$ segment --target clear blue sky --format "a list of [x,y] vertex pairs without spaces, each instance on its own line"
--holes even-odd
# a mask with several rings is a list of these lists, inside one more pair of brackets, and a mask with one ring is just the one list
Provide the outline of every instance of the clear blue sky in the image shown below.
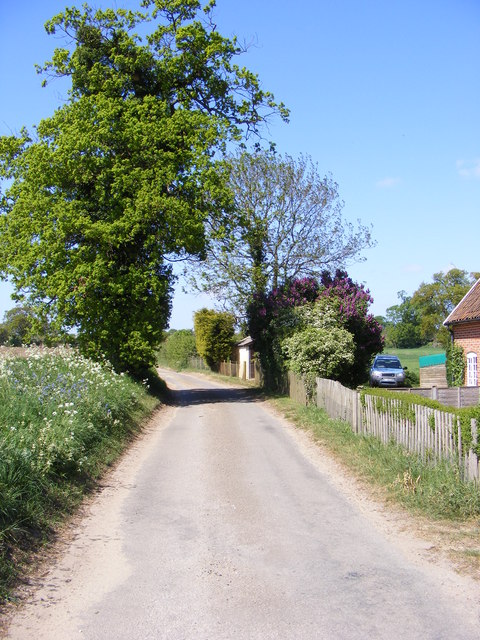
[[[238,36],[252,45],[240,62],[260,75],[263,87],[271,91],[291,109],[290,125],[277,122],[268,131],[281,153],[310,155],[322,173],[331,173],[339,186],[345,219],[372,225],[376,246],[365,253],[366,261],[349,267],[350,276],[368,286],[374,299],[372,311],[378,315],[397,302],[400,289],[412,294],[422,282],[431,282],[433,274],[452,265],[468,271],[480,271],[479,241],[480,175],[480,1],[474,0],[300,0],[217,0],[217,24],[221,34]],[[58,0],[9,2],[0,0],[0,73],[2,96],[0,103],[0,135],[18,131],[23,124],[29,127],[52,113],[66,96],[66,87],[59,82],[43,89],[32,65],[49,59],[54,48],[62,43],[44,32],[43,23],[70,3]],[[204,297],[185,296],[178,285],[171,324],[175,328],[192,327],[192,311],[210,302]],[[0,317],[12,305],[9,285],[0,283]],[[102,6],[137,6],[137,2],[103,1]]]

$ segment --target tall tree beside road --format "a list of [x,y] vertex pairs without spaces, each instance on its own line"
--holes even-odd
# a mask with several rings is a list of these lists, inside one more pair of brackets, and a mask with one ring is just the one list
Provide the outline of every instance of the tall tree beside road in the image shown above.
[[337,185],[330,176],[320,177],[317,166],[306,155],[296,160],[287,155],[283,156],[271,151],[259,151],[254,153],[243,152],[227,160],[223,170],[232,193],[233,203],[232,224],[227,230],[221,222],[214,221],[207,249],[206,259],[195,264],[189,276],[194,288],[208,292],[240,316],[244,315],[248,305],[256,296],[260,296],[286,282],[302,277],[319,278],[325,269],[334,270],[360,258],[362,251],[373,244],[370,229],[358,222],[356,227],[343,219]]
[[230,360],[234,344],[234,331],[235,319],[229,312],[220,312],[204,308],[194,313],[194,329],[197,352],[205,361],[210,368],[216,369],[221,361]]
[[[214,160],[230,141],[236,142],[257,131],[272,113],[287,117],[285,107],[276,104],[271,94],[261,90],[257,76],[233,63],[242,50],[235,39],[221,37],[212,19],[213,1],[203,7],[200,0],[142,0],[140,11],[120,10],[67,9],[45,25],[49,34],[66,37],[66,48],[58,48],[41,70],[47,79],[64,75],[72,81],[68,100],[52,116],[40,122],[32,135],[24,129],[19,135],[0,138],[0,179],[4,180],[0,196],[0,274],[11,279],[18,300],[31,305],[58,328],[76,330],[82,350],[93,357],[107,356],[117,368],[139,372],[154,361],[156,348],[169,319],[173,277],[169,260],[205,254],[205,226],[223,225],[228,199]],[[144,41],[137,34],[151,24],[153,30]]]

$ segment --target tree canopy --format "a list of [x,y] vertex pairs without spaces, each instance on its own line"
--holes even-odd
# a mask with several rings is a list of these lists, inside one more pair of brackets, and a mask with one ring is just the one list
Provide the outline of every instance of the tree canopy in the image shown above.
[[3,321],[0,325],[0,344],[5,344],[11,346],[20,346],[28,344],[43,344],[50,345],[55,344],[58,339],[52,332],[49,327],[41,323],[32,309],[28,305],[24,306],[18,305],[6,311],[4,315]]
[[453,268],[446,272],[438,272],[433,275],[433,282],[429,283],[422,282],[411,298],[411,304],[420,316],[420,327],[421,337],[424,342],[436,341],[445,347],[449,341],[447,328],[443,327],[443,322],[480,276],[477,272],[469,273],[461,269]]
[[195,288],[208,292],[240,316],[244,316],[248,305],[255,295],[261,295],[287,281],[303,277],[319,278],[325,269],[334,270],[361,258],[361,252],[373,244],[370,229],[358,223],[356,227],[343,219],[337,185],[330,176],[321,177],[317,167],[307,155],[297,159],[271,151],[258,151],[254,153],[243,152],[226,159],[222,169],[231,192],[232,200],[231,225],[227,228],[220,219],[213,221],[207,246],[206,257],[196,264],[191,274],[191,282]]
[[213,369],[217,368],[220,362],[230,360],[234,345],[234,331],[235,319],[229,312],[221,312],[205,308],[194,313],[194,329],[197,352],[205,361],[208,366]]
[[[67,76],[72,81],[68,100],[30,133],[23,129],[19,135],[0,138],[0,178],[4,178],[0,199],[0,275],[12,281],[18,301],[30,304],[59,329],[76,331],[82,351],[94,356],[106,355],[117,368],[138,371],[154,362],[155,352],[169,319],[173,280],[170,260],[206,254],[206,226],[217,226],[224,219],[229,198],[216,167],[216,155],[224,152],[227,141],[237,142],[250,133],[257,133],[263,121],[275,112],[287,118],[285,107],[276,104],[272,95],[262,90],[257,76],[233,63],[242,50],[235,39],[224,38],[218,32],[212,18],[213,2],[203,6],[200,0],[143,0],[139,11],[115,10],[67,9],[46,24],[48,33],[66,37],[67,47],[56,49],[51,60],[38,70],[46,77]],[[143,41],[135,32],[149,26],[153,28]]]
[[384,325],[385,336],[387,345],[397,348],[415,348],[426,342],[422,340],[420,327],[421,321],[419,312],[412,304],[412,297],[407,295],[405,291],[401,291],[397,293],[400,303],[391,307],[386,310],[386,317]]
[[179,330],[170,330],[160,348],[159,355],[159,362],[164,364],[177,370],[183,369],[188,367],[190,358],[197,355],[195,336],[192,330],[185,329]]

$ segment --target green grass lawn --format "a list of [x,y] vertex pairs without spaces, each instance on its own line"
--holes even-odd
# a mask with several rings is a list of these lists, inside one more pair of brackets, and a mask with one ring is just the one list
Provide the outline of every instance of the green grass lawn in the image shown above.
[[400,359],[402,366],[407,367],[408,370],[419,375],[419,357],[424,356],[445,353],[441,347],[435,347],[430,345],[426,345],[421,347],[408,349],[402,349],[386,348],[384,351],[385,354],[397,356]]

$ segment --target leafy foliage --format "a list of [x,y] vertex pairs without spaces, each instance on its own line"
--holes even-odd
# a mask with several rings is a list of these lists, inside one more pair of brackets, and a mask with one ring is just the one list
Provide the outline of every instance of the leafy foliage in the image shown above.
[[288,359],[289,366],[293,371],[311,379],[317,377],[330,378],[334,379],[340,377],[343,370],[348,370],[353,363],[354,355],[354,343],[352,334],[344,329],[336,327],[330,328],[325,328],[306,326],[283,341],[283,349]]
[[397,294],[400,300],[400,304],[389,307],[386,311],[386,320],[384,326],[387,347],[402,348],[414,348],[420,346],[424,341],[421,336],[421,320],[419,312],[412,304],[412,298],[406,295],[405,291],[401,291]]
[[147,392],[145,385],[133,382],[127,375],[115,373],[107,363],[101,364],[82,357],[74,350],[62,348],[45,351],[31,348],[25,358],[0,358],[0,600],[5,596],[18,568],[19,551],[28,549],[50,532],[53,524],[72,509],[81,494],[118,454],[146,415],[150,413],[156,402]]
[[256,351],[258,352],[263,373],[266,387],[274,389],[282,388],[285,370],[284,356],[281,345],[282,340],[288,336],[297,324],[298,318],[292,313],[292,309],[313,302],[318,296],[319,286],[317,281],[312,278],[304,278],[288,282],[264,295],[256,294],[252,302],[247,308],[248,328],[250,334],[254,341]]
[[[354,282],[345,271],[337,270],[333,276],[323,271],[321,284],[311,277],[290,282],[262,297],[257,297],[248,310],[250,334],[255,341],[267,384],[272,387],[281,386],[286,364],[284,355],[295,360],[291,365],[305,373],[308,368],[308,353],[312,358],[309,366],[312,372],[328,369],[329,376],[342,382],[348,386],[355,386],[365,381],[372,356],[383,350],[382,328],[368,310],[372,300],[368,290]],[[295,337],[297,333],[312,340],[316,346],[310,350],[307,346],[301,351],[301,338]],[[337,347],[327,336],[328,332],[336,333],[339,329]],[[330,353],[332,367],[322,364],[329,349],[334,349]],[[326,342],[324,355],[320,356],[322,339]],[[310,331],[311,327],[317,331],[316,338]],[[352,355],[347,355],[351,349]]]
[[319,278],[324,269],[335,269],[359,258],[362,250],[372,245],[370,229],[360,224],[356,227],[342,218],[342,205],[338,195],[338,186],[330,176],[321,177],[316,166],[308,156],[301,156],[297,159],[270,151],[260,151],[252,154],[245,152],[229,158],[222,167],[233,198],[231,219],[235,223],[226,229],[222,220],[214,221],[205,257],[191,273],[191,284],[198,289],[209,292],[235,312],[238,317],[243,317],[246,309],[253,299],[279,287],[281,283],[307,277]]
[[234,334],[235,318],[227,312],[220,312],[203,308],[195,313],[194,318],[194,328],[197,352],[205,361],[210,368],[216,369],[221,361],[230,360],[234,344]]
[[189,363],[189,359],[197,354],[195,336],[192,330],[183,329],[185,330],[176,330],[169,332],[160,348],[159,355],[159,362],[163,363],[172,368],[179,370],[187,367]]
[[382,327],[369,311],[369,306],[374,302],[369,291],[363,284],[355,283],[345,271],[337,270],[334,275],[324,271],[321,281],[322,287],[320,291],[320,297],[332,298],[337,300],[338,306],[338,319],[340,326],[352,334],[355,346],[354,359],[351,367],[336,378],[347,386],[356,386],[363,383],[367,379],[369,366],[374,355],[382,351],[384,342],[382,334]]
[[465,374],[466,362],[464,350],[461,346],[452,342],[449,342],[446,349],[446,370],[447,382],[449,386],[462,386],[465,381]]
[[[139,372],[154,362],[156,350],[169,319],[173,277],[168,259],[205,254],[205,227],[218,217],[224,219],[229,197],[215,168],[214,154],[222,153],[228,141],[236,142],[249,133],[255,133],[271,112],[287,117],[286,109],[260,88],[257,76],[234,64],[235,57],[242,52],[235,39],[221,37],[210,17],[214,2],[203,8],[200,0],[142,0],[142,11],[67,9],[45,25],[49,34],[66,36],[73,47],[57,49],[41,70],[47,78],[63,76],[71,79],[70,99],[49,118],[39,123],[33,136],[23,129],[20,135],[0,138],[0,178],[7,180],[0,196],[0,273],[14,284],[18,301],[27,302],[59,329],[76,329],[81,350],[99,359],[105,353],[117,369]],[[154,27],[144,43],[135,32],[148,23]]]
[[434,341],[446,348],[449,341],[448,330],[443,326],[443,322],[468,291],[480,275],[479,273],[469,273],[463,270],[452,268],[446,273],[441,272],[434,274],[432,283],[422,283],[412,296],[411,303],[421,318],[421,337],[424,342]]
[[38,317],[30,306],[26,305],[18,305],[5,312],[3,321],[0,325],[0,344],[4,344],[10,346],[18,346],[34,344],[39,344],[52,345],[65,340],[65,336],[56,335],[49,326]]

